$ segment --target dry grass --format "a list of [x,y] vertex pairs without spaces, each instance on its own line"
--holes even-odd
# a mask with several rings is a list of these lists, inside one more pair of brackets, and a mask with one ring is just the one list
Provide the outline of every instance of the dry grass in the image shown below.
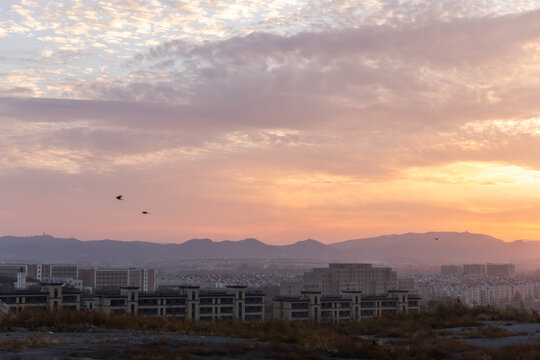
[[0,351],[14,352],[18,352],[23,351],[29,348],[36,347],[41,347],[51,345],[68,344],[72,344],[73,342],[65,340],[62,340],[45,336],[32,336],[23,341],[15,340],[4,337],[0,340]]
[[494,349],[492,350],[486,349],[474,351],[467,354],[461,359],[465,360],[474,360],[478,359],[487,360],[506,360],[510,359],[515,360],[535,360],[540,359],[540,345],[521,345],[519,346],[509,346],[499,349]]
[[[538,314],[520,309],[498,309],[491,307],[468,308],[459,304],[441,305],[422,312],[405,315],[397,314],[374,319],[367,319],[360,322],[347,322],[336,324],[324,324],[270,319],[263,321],[234,321],[196,322],[173,318],[120,315],[111,315],[94,312],[40,312],[24,311],[0,323],[0,328],[23,327],[31,330],[46,327],[58,329],[68,326],[91,327],[126,330],[171,332],[188,335],[211,335],[249,339],[269,344],[259,349],[250,348],[251,344],[245,345],[233,345],[220,349],[209,349],[210,353],[204,355],[224,355],[228,352],[241,352],[260,351],[269,357],[278,358],[318,359],[320,352],[342,357],[361,358],[392,358],[445,359],[473,352],[475,348],[452,339],[437,339],[437,330],[458,327],[481,326],[481,320],[521,321],[540,322]],[[187,359],[190,352],[170,350],[167,344],[158,341],[150,347],[142,348],[130,354],[151,359]],[[488,337],[512,336],[519,333],[509,333],[503,329],[495,330],[489,327],[477,329],[474,333],[470,331],[469,336]],[[372,343],[377,338],[395,339],[383,345]],[[191,349],[194,355],[203,350]],[[20,346],[17,344],[11,343],[6,346]]]
[[482,326],[475,328],[471,329],[462,337],[469,338],[483,338],[490,339],[507,337],[514,336],[525,335],[529,334],[526,332],[512,332],[502,328],[493,326]]

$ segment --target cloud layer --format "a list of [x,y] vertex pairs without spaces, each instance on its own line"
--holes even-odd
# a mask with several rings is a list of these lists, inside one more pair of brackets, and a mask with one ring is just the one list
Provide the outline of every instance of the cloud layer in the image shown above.
[[[307,2],[283,1],[184,2],[174,1],[75,1],[69,4],[23,0],[0,6],[0,45],[6,50],[0,58],[0,197],[4,205],[0,210],[0,228],[14,234],[46,232],[72,237],[182,241],[191,237],[238,238],[253,236],[275,244],[309,237],[327,241],[394,232],[448,230],[484,232],[510,240],[517,238],[540,238],[540,230],[535,223],[540,207],[540,142],[540,88],[540,11],[532,1],[506,7],[499,2],[349,1]],[[140,221],[137,216],[140,209],[150,209],[153,216]],[[127,195],[124,205],[111,201],[118,192]]]

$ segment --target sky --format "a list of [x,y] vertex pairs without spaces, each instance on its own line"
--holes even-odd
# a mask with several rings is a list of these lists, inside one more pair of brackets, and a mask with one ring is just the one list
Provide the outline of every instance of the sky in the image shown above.
[[[453,0],[427,1],[405,0],[327,1],[189,0],[1,0],[0,5],[0,235],[31,235],[45,232],[60,237],[177,242],[198,238],[237,240],[252,237],[276,245],[311,238],[327,243],[382,234],[435,231],[466,231],[489,234],[504,240],[540,239],[540,7],[537,1]],[[123,193],[125,201],[114,199]]]

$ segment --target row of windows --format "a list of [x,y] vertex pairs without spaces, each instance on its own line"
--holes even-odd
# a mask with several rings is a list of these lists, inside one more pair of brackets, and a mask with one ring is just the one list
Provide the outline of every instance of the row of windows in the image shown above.
[[261,312],[263,311],[263,307],[261,306],[246,306],[245,308],[245,312],[248,313]]
[[200,297],[200,303],[201,305],[220,304],[231,304],[235,301],[234,300],[232,297],[222,298],[216,298],[204,297]]
[[[218,308],[216,307],[200,307],[200,311],[199,309],[200,314],[217,314],[218,312]],[[233,307],[229,307],[223,307],[219,308],[219,313],[230,314],[233,312]]]
[[[202,321],[209,321],[213,320],[214,317],[212,316],[201,316],[198,318]],[[216,317],[216,319],[227,320],[232,320],[233,317],[228,315],[224,315],[226,316],[220,316]]]
[[324,309],[339,308],[343,308],[347,309],[350,308],[351,304],[348,302],[335,303],[333,302],[322,302],[321,304],[321,308]]
[[309,303],[307,302],[299,302],[295,303],[292,303],[291,306],[292,309],[308,309],[309,305]]
[[291,317],[294,319],[303,318],[307,318],[308,316],[308,312],[306,311],[296,311],[291,313]]
[[[24,298],[24,303],[31,304],[35,304],[46,303],[47,301],[47,297],[45,296],[28,296]],[[13,304],[17,303],[17,297],[0,297],[0,301],[1,301],[6,304]],[[23,303],[23,297],[19,297],[19,303]]]

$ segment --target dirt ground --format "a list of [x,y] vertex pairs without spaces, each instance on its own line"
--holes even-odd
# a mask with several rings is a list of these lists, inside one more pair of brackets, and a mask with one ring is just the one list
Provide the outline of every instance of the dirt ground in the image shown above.
[[[181,358],[198,359],[216,358],[225,359],[246,359],[265,358],[261,350],[259,344],[240,339],[211,336],[188,336],[175,334],[98,329],[85,329],[40,329],[40,331],[30,332],[23,329],[16,329],[10,332],[0,333],[0,351],[0,359],[143,359],[155,357],[159,354],[180,354]],[[224,352],[230,351],[230,357]]]
[[[273,351],[265,343],[243,339],[214,336],[203,336],[181,335],[172,333],[112,330],[81,326],[67,326],[59,329],[43,328],[33,331],[29,331],[23,328],[15,328],[8,332],[0,332],[0,360],[31,359],[223,359],[288,359],[292,355]],[[540,323],[503,322],[499,321],[485,321],[481,327],[459,328],[446,329],[440,334],[441,338],[448,337],[481,348],[495,349],[511,345],[525,345],[540,344]],[[498,337],[475,337],[475,334],[482,334],[479,330],[492,330],[496,328],[502,330]],[[339,359],[325,354],[317,354],[317,359]],[[385,344],[392,339],[377,339],[380,343]]]

